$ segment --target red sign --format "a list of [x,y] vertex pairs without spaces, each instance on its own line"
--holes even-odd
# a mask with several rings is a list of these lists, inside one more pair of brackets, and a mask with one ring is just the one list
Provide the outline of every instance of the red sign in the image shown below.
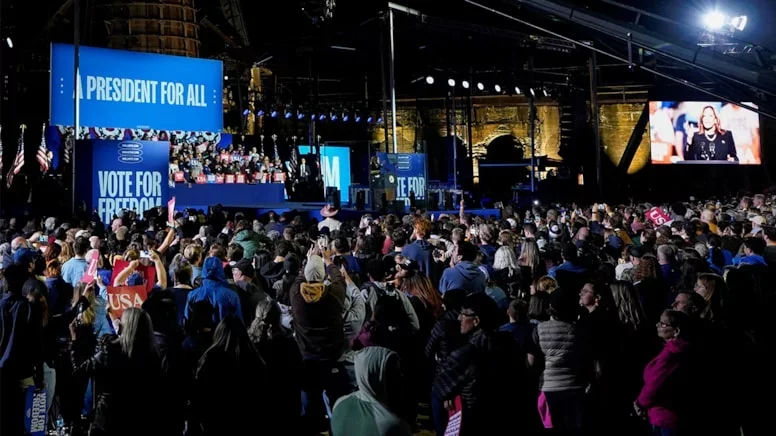
[[207,175],[201,173],[197,175],[196,179],[196,183],[200,184],[204,184],[207,183]]
[[255,172],[253,175],[253,180],[254,182],[258,182],[260,181],[262,176],[260,172]]
[[246,183],[246,175],[241,173],[236,176],[236,183]]
[[174,172],[174,181],[177,182],[183,182],[185,181],[184,172],[182,171],[178,171]]
[[172,196],[172,199],[168,201],[168,223],[169,225],[173,225],[174,221],[175,211],[176,198]]
[[108,286],[107,288],[110,311],[117,318],[121,318],[124,310],[134,307],[140,308],[147,297],[148,293],[143,285],[139,285],[137,286]]
[[82,277],[81,282],[86,283],[91,283],[94,279],[98,268],[99,252],[98,250],[91,250],[92,254],[88,260],[88,267],[86,271]]
[[225,183],[229,183],[231,184],[235,183],[235,175],[233,174],[227,174],[225,177]]
[[275,172],[274,175],[274,182],[277,183],[284,183],[285,181],[285,173],[281,172]]
[[[150,292],[156,283],[156,270],[154,265],[145,265],[140,263],[134,272],[142,277],[146,292]],[[113,285],[119,273],[129,266],[129,262],[124,260],[116,260],[114,264],[113,272],[112,272],[110,285]]]
[[646,212],[646,217],[656,225],[660,226],[670,221],[670,217],[663,212],[663,210],[657,207],[654,207]]
[[223,162],[229,162],[231,157],[229,154],[224,152],[219,155],[220,160]]
[[217,174],[216,177],[216,184],[223,184],[224,182],[224,176],[221,174]]

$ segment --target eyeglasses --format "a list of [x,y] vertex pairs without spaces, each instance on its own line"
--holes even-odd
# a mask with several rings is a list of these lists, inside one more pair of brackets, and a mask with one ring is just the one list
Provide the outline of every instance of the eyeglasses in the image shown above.
[[467,313],[461,312],[460,314],[461,316],[470,317],[476,317],[479,316],[475,313]]
[[656,324],[657,327],[666,328],[670,327],[673,328],[673,326],[669,324],[658,321]]

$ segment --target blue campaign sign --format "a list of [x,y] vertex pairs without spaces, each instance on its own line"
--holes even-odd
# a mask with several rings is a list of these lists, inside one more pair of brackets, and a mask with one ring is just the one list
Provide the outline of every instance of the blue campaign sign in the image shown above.
[[116,214],[123,210],[132,210],[141,213],[154,207],[165,206],[169,198],[169,160],[170,142],[89,140],[79,142],[76,147],[75,160],[76,172],[76,197],[85,203],[90,210],[95,208],[104,223],[109,223]]
[[376,154],[381,166],[382,170],[396,175],[396,200],[403,200],[409,205],[410,192],[414,192],[416,200],[421,200],[425,199],[426,193],[426,155],[418,153],[401,153],[397,154],[380,152]]
[[[223,70],[221,61],[80,46],[80,125],[93,127],[150,128],[157,129],[220,132],[223,128],[223,111],[222,102]],[[50,124],[73,126],[74,122],[74,50],[70,44],[52,44],[51,50],[50,97]]]
[[[323,175],[324,185],[336,187],[340,190],[340,198],[342,202],[349,202],[349,189],[351,182],[350,147],[335,146],[327,145],[321,148],[321,171]],[[311,153],[311,146],[301,145],[297,147],[300,156]]]

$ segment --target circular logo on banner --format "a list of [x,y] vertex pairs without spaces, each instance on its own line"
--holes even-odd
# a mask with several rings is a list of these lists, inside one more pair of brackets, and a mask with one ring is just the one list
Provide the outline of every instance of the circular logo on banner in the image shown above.
[[136,142],[122,142],[118,144],[118,161],[122,163],[131,164],[135,164],[143,162],[143,144]]
[[395,178],[392,174],[390,175],[389,175],[388,179],[391,184],[395,183]]

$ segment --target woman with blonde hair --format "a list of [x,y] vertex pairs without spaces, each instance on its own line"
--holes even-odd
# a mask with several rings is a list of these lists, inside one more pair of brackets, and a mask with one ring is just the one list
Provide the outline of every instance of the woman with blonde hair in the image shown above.
[[517,258],[514,251],[510,246],[504,245],[499,248],[495,254],[493,267],[494,273],[491,279],[495,281],[499,287],[514,297],[519,297],[521,272],[520,267],[517,262]]
[[542,260],[539,248],[537,242],[531,239],[528,239],[523,242],[520,255],[516,263],[520,266],[523,277],[530,282],[543,275],[546,274],[546,269]]
[[559,288],[558,281],[557,283],[556,279],[550,276],[543,276],[534,281],[531,286],[530,290],[530,294],[533,295],[543,292],[550,294]]
[[74,257],[74,253],[73,248],[71,244],[67,242],[61,242],[60,246],[61,250],[58,258],[59,262],[63,265],[69,260]]
[[716,274],[708,273],[698,274],[698,277],[694,289],[694,291],[705,299],[706,306],[700,315],[701,319],[707,320],[713,323],[719,322],[723,320],[723,308],[724,298],[727,291],[727,287],[723,278]]

